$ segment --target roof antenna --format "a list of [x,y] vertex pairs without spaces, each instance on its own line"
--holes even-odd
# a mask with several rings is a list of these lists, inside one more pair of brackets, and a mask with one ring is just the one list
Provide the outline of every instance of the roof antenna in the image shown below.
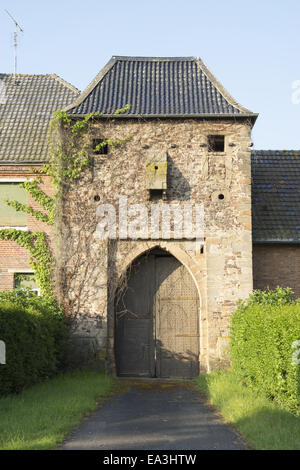
[[10,13],[6,10],[5,10],[14,23],[15,24],[14,41],[14,81],[16,80],[17,66],[17,46],[18,30],[18,28],[20,32],[24,32],[20,25],[17,22]]

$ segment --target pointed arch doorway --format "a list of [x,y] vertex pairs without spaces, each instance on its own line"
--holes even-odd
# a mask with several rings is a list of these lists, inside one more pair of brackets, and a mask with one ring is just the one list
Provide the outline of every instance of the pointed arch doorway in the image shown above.
[[164,250],[154,249],[134,261],[128,270],[126,290],[119,294],[116,307],[115,351],[118,376],[165,377],[191,378],[199,375],[199,296],[193,280],[186,268],[174,257]]

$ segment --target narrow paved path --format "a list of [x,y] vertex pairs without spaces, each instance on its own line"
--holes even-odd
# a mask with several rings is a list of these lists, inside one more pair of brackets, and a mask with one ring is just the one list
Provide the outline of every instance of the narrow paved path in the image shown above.
[[96,411],[82,424],[70,434],[65,442],[60,448],[64,450],[74,449],[137,450],[199,450],[203,449],[212,450],[230,449],[237,450],[246,448],[239,436],[235,433],[231,427],[223,423],[216,413],[209,407],[198,393],[183,385],[158,383],[149,385],[143,384],[136,384],[127,392],[113,398]]

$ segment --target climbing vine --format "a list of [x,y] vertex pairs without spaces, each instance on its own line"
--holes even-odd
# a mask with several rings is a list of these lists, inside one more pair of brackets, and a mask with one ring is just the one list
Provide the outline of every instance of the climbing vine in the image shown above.
[[51,277],[51,273],[53,262],[52,256],[49,248],[46,234],[43,232],[27,232],[15,229],[2,229],[0,232],[0,239],[14,241],[19,244],[19,246],[26,248],[30,254],[30,258],[29,263],[35,274],[35,277],[43,295],[50,297],[53,297],[53,282]]
[[[121,145],[130,139],[130,137],[118,140],[106,139],[92,149],[89,137],[89,124],[97,117],[102,114],[98,112],[90,113],[80,120],[74,120],[65,111],[56,111],[50,125],[49,150],[49,160],[40,170],[32,169],[33,173],[37,175],[34,180],[22,182],[19,186],[24,188],[40,206],[43,210],[36,209],[27,204],[23,204],[17,201],[6,200],[6,204],[18,211],[24,212],[53,227],[57,214],[57,209],[63,186],[71,185],[71,182],[79,178],[90,163],[89,156],[89,150],[100,151],[102,147],[108,145],[112,148]],[[29,251],[30,255],[29,263],[34,272],[36,280],[41,290],[41,294],[50,298],[54,298],[54,283],[52,274],[54,266],[54,260],[46,233],[38,231],[31,232],[15,229],[0,229],[0,239],[14,241]],[[39,186],[42,182],[41,175],[48,176],[55,189],[55,194],[51,198]],[[114,116],[129,111],[129,104],[115,111]],[[68,133],[61,132],[68,129]]]

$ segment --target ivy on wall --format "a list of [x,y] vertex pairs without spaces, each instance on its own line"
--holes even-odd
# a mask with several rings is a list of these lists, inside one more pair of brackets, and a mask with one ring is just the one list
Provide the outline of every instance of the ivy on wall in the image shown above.
[[0,232],[0,239],[15,241],[20,246],[25,248],[29,251],[30,255],[29,263],[34,272],[36,280],[41,290],[42,295],[53,297],[53,282],[51,278],[51,274],[53,262],[53,259],[50,251],[46,234],[43,232],[27,232],[15,229],[2,229]]
[[[89,124],[102,113],[97,112],[88,114],[82,119],[74,120],[65,111],[56,111],[50,125],[49,147],[50,151],[49,160],[40,170],[32,169],[37,176],[33,181],[26,181],[20,184],[44,210],[42,211],[34,208],[29,205],[7,200],[6,204],[12,207],[17,211],[22,211],[49,225],[53,226],[56,219],[62,187],[81,177],[82,172],[90,165],[89,154],[90,149]],[[54,282],[52,274],[54,266],[54,260],[46,233],[38,231],[32,232],[8,228],[0,230],[0,239],[13,241],[28,250],[30,254],[30,265],[33,270],[42,295],[54,299]],[[43,181],[40,175],[48,176],[55,189],[55,193],[52,198],[42,190],[39,185]],[[105,139],[92,150],[99,151],[102,146],[108,145],[112,148],[121,145],[131,138],[127,137],[119,140]],[[129,104],[124,107],[117,110],[112,114],[117,115],[129,111]],[[63,133],[64,129],[69,131]]]

